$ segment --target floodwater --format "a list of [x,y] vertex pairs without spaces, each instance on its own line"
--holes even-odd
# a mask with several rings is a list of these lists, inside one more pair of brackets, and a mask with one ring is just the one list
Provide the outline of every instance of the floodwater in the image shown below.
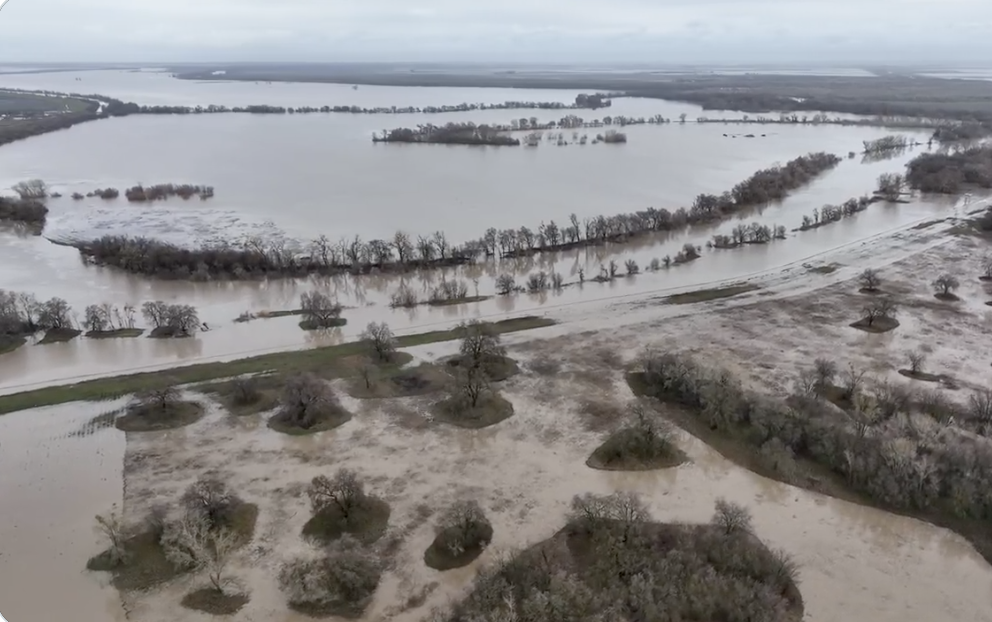
[[0,531],[0,605],[4,617],[11,622],[39,620],[81,620],[124,621],[124,613],[116,590],[85,571],[86,560],[102,550],[93,517],[122,504],[124,437],[114,429],[95,430],[87,424],[93,418],[120,405],[113,403],[76,403],[0,416]]
[[[542,221],[635,211],[651,206],[672,209],[689,205],[698,193],[720,193],[759,170],[815,150],[847,155],[867,140],[893,133],[881,128],[825,126],[746,126],[703,124],[628,127],[629,144],[523,148],[372,144],[369,136],[383,127],[464,120],[506,122],[515,117],[559,118],[565,111],[494,111],[433,115],[242,115],[140,116],[99,121],[4,146],[0,151],[0,188],[28,178],[42,178],[67,197],[52,200],[44,238],[0,232],[0,288],[66,298],[79,315],[89,303],[135,304],[157,299],[194,304],[211,330],[193,339],[164,342],[145,338],[28,346],[0,357],[0,393],[47,382],[330,343],[359,334],[368,321],[387,321],[398,332],[413,332],[470,318],[545,311],[586,300],[711,283],[770,270],[949,211],[948,202],[920,201],[905,205],[874,205],[854,218],[764,246],[709,252],[690,265],[541,296],[521,295],[454,307],[391,311],[385,304],[402,282],[425,298],[441,278],[466,280],[470,294],[492,295],[497,274],[509,272],[522,283],[532,271],[560,272],[568,283],[595,277],[603,263],[635,259],[643,270],[652,259],[676,254],[686,241],[702,246],[716,233],[729,233],[739,219],[675,234],[645,237],[628,244],[414,275],[231,283],[160,282],[83,264],[77,252],[45,239],[91,238],[106,234],[145,235],[184,244],[254,235],[285,238],[300,244],[323,233],[330,238],[389,238],[398,229],[416,236],[443,230],[453,244],[481,237],[487,227],[536,229]],[[313,84],[268,84],[180,81],[156,72],[98,71],[0,76],[0,86],[96,92],[142,103],[430,105],[513,100],[571,101],[575,91],[371,87]],[[870,192],[881,172],[900,172],[913,151],[883,162],[848,160],[783,201],[743,215],[744,220],[795,228],[812,209]],[[304,334],[293,317],[236,325],[231,322],[244,312],[296,308],[301,293],[315,287],[333,294],[346,306],[347,327],[324,334]],[[121,199],[71,201],[71,192],[165,182],[214,185],[217,197],[207,201],[177,199],[139,207]],[[607,115],[720,116],[683,103],[620,98],[610,110],[577,112],[587,118]]]

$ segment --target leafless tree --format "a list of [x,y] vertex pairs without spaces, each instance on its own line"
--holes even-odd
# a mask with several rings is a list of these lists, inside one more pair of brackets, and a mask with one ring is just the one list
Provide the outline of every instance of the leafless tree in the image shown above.
[[956,277],[950,274],[943,274],[932,282],[932,286],[936,291],[939,296],[948,297],[952,295],[952,292],[960,287],[960,283]]
[[32,199],[36,200],[43,199],[48,196],[48,188],[46,183],[39,179],[31,179],[33,180],[22,181],[15,184],[12,188],[23,200]]
[[306,323],[315,328],[326,328],[336,325],[340,317],[342,310],[341,305],[322,292],[314,291],[302,294],[300,299],[301,309]]
[[926,353],[921,350],[916,350],[908,353],[908,357],[910,365],[910,372],[915,375],[921,373],[923,370],[925,362],[927,357]]
[[866,375],[866,371],[858,371],[851,363],[843,376],[843,397],[848,400],[853,400],[854,396],[858,393],[863,383],[864,376]]
[[188,513],[178,520],[166,523],[160,542],[167,560],[176,567],[192,571],[202,570],[206,571],[212,588],[222,594],[227,592],[230,588],[238,586],[237,580],[227,574],[227,567],[231,558],[238,548],[240,538],[234,530],[226,527],[215,528],[202,516]]
[[803,370],[797,378],[795,384],[795,389],[798,394],[805,397],[817,398],[818,378],[815,370],[810,369]]
[[332,479],[325,476],[318,476],[313,479],[307,491],[313,513],[316,514],[330,507],[335,507],[346,520],[358,509],[366,503],[367,499],[362,482],[354,471],[346,468],[338,469]]
[[433,242],[438,254],[439,258],[443,260],[447,259],[449,248],[446,236],[443,231],[436,231],[433,235]]
[[232,493],[225,483],[215,477],[201,477],[187,488],[182,496],[180,501],[188,513],[195,517],[204,519],[210,528],[221,527],[230,517],[230,512],[242,502],[236,495]]
[[385,323],[370,322],[367,326],[365,330],[360,336],[360,340],[366,342],[372,353],[378,360],[385,362],[391,361],[396,353],[397,345],[397,341],[388,325]]
[[336,402],[335,398],[329,386],[319,378],[310,373],[305,373],[288,378],[284,387],[282,397],[282,410],[280,414],[286,419],[289,424],[305,429],[313,427],[325,410]]
[[95,519],[98,530],[110,543],[108,550],[111,564],[116,566],[126,561],[128,554],[126,547],[126,542],[127,538],[122,518],[114,507],[108,514],[102,515],[97,515]]
[[103,309],[97,305],[88,305],[84,312],[84,319],[83,324],[86,329],[93,332],[102,332],[106,330],[108,323]]
[[278,581],[280,588],[291,603],[311,603],[344,602],[356,607],[364,607],[376,589],[382,573],[382,564],[354,538],[346,534],[327,547],[325,557],[317,559],[298,559],[284,564],[279,572]]
[[237,378],[232,381],[232,402],[236,405],[243,405],[254,404],[261,398],[261,394],[259,390],[258,381],[254,376],[245,376]]
[[460,331],[463,335],[459,350],[466,366],[475,367],[485,367],[493,361],[503,359],[506,355],[506,349],[502,346],[499,333],[495,330],[491,324],[479,322],[474,320],[459,326]]
[[753,533],[751,513],[746,508],[742,506],[721,498],[716,501],[714,515],[712,519],[712,523],[727,535],[731,535],[739,533]]
[[875,300],[866,305],[863,309],[865,323],[870,327],[874,325],[875,321],[882,319],[887,319],[895,317],[896,309],[894,303],[886,298]]
[[450,554],[459,555],[469,548],[476,547],[492,533],[491,525],[480,505],[474,500],[462,500],[455,503],[442,514],[436,527],[436,534],[444,536],[444,544]]
[[969,414],[977,423],[980,433],[984,435],[992,435],[992,390],[988,389],[974,391],[969,398],[968,408]]
[[862,289],[869,292],[873,292],[877,291],[881,283],[881,278],[877,270],[870,268],[866,269],[859,275],[858,280]]
[[613,523],[621,527],[623,532],[627,533],[638,524],[650,520],[650,515],[640,496],[631,492],[618,492],[605,496],[588,493],[581,496],[576,495],[572,500],[569,521],[577,524],[589,532],[595,532]]
[[471,366],[459,368],[456,374],[455,381],[455,386],[457,392],[469,407],[474,408],[478,406],[484,396],[489,393],[490,389],[489,380],[483,368]]
[[640,269],[636,261],[632,259],[628,259],[625,263],[626,272],[628,276],[633,276],[639,273]]
[[396,250],[398,259],[401,264],[406,263],[413,258],[414,247],[408,234],[401,231],[399,231],[394,235],[393,242],[393,246]]
[[516,283],[513,277],[509,274],[499,274],[496,280],[496,290],[498,295],[507,295],[516,290]]
[[816,376],[816,388],[819,392],[832,384],[837,375],[837,366],[835,362],[824,358],[817,358],[814,362],[814,369]]
[[149,389],[137,395],[137,401],[141,406],[158,410],[163,411],[167,410],[177,405],[181,399],[181,394],[179,390],[176,386],[166,386]]
[[38,315],[38,325],[44,329],[59,329],[70,328],[72,324],[71,315],[71,308],[65,299],[54,297],[41,305]]

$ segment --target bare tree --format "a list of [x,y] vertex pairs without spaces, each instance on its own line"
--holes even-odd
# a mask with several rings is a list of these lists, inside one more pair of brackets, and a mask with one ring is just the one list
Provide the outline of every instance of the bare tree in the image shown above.
[[142,306],[142,313],[146,320],[155,328],[165,326],[168,320],[167,305],[164,301],[147,301]]
[[712,519],[712,523],[727,535],[731,535],[739,533],[753,533],[751,513],[746,508],[742,506],[721,498],[716,501],[714,515]]
[[167,386],[149,389],[137,395],[138,404],[144,407],[162,411],[175,407],[181,401],[181,394],[178,388],[174,386]]
[[23,200],[32,199],[37,200],[46,198],[48,195],[48,189],[47,184],[42,180],[36,178],[31,180],[23,181],[16,183],[12,188]]
[[938,296],[946,298],[952,296],[952,292],[960,287],[960,283],[956,277],[950,274],[943,274],[932,282],[932,286],[936,291]]
[[837,375],[837,366],[835,362],[824,358],[817,358],[814,362],[814,369],[816,376],[816,390],[821,391],[832,384]]
[[487,368],[492,362],[502,360],[506,355],[506,349],[502,346],[499,333],[495,330],[491,324],[473,321],[460,325],[460,330],[463,335],[459,350],[465,365],[478,368]]
[[985,389],[973,392],[969,398],[968,409],[969,415],[977,422],[980,433],[984,435],[988,435],[992,434],[992,390],[988,389]]
[[403,264],[407,262],[413,258],[414,247],[408,234],[401,231],[399,231],[394,235],[393,242],[393,246],[396,250],[397,256],[400,263]]
[[84,312],[84,319],[83,323],[85,328],[89,331],[96,332],[102,332],[106,330],[108,323],[103,309],[97,305],[88,305]]
[[851,363],[843,376],[843,397],[848,400],[853,400],[855,396],[859,391],[862,385],[866,371],[858,371]]
[[337,325],[342,311],[342,306],[322,292],[315,291],[302,294],[300,299],[301,309],[306,323],[313,328],[325,328]]
[[612,525],[620,527],[624,534],[628,534],[633,527],[650,519],[650,515],[640,496],[631,492],[616,492],[610,495],[605,496],[588,493],[581,496],[576,495],[571,502],[571,510],[569,516],[569,522],[575,523],[589,532],[595,532]]
[[329,386],[319,378],[310,373],[305,373],[288,378],[284,387],[281,401],[283,406],[280,415],[289,424],[304,429],[308,429],[314,426],[328,407],[334,404],[336,400]]
[[187,488],[181,498],[181,503],[191,515],[205,520],[210,528],[219,527],[228,520],[233,509],[242,503],[240,499],[230,491],[226,484],[215,477],[201,477]]
[[38,315],[38,325],[44,329],[60,329],[71,328],[72,323],[71,316],[71,308],[65,299],[54,297],[41,305]]
[[487,543],[492,533],[492,527],[480,505],[474,500],[462,500],[456,502],[442,514],[436,527],[436,534],[443,539],[443,544],[450,555],[460,555],[468,549]]
[[516,283],[513,277],[508,274],[500,274],[496,280],[496,290],[498,295],[507,295],[516,290]]
[[254,376],[246,376],[237,378],[232,381],[232,402],[236,405],[247,405],[257,403],[261,398],[261,394],[259,390],[258,381]]
[[385,323],[370,322],[367,326],[365,330],[360,336],[360,340],[365,341],[375,357],[379,360],[385,362],[390,362],[396,353],[397,345],[397,341],[388,325]]
[[108,514],[102,515],[97,515],[95,519],[97,527],[100,533],[109,541],[110,545],[107,551],[110,559],[110,563],[115,566],[125,562],[128,556],[128,552],[126,548],[126,535],[122,519],[115,507]]
[[313,479],[307,491],[313,513],[316,514],[330,507],[335,507],[346,520],[365,504],[367,499],[362,482],[354,471],[346,468],[338,469],[332,479],[325,476],[318,476]]
[[437,250],[438,256],[441,260],[447,259],[449,248],[448,242],[443,231],[436,231],[432,237],[434,246]]
[[889,319],[895,317],[896,309],[891,300],[886,298],[870,302],[863,308],[864,320],[868,327],[872,327],[877,320],[882,319]]
[[298,559],[284,564],[280,570],[278,580],[280,588],[291,603],[316,603],[341,602],[363,609],[375,591],[382,573],[382,564],[353,537],[346,535],[327,546],[326,557],[318,559]]
[[625,263],[626,272],[628,276],[633,276],[639,273],[640,269],[636,261],[632,259],[628,259]]
[[227,567],[233,555],[239,547],[240,539],[236,532],[227,527],[213,528],[203,516],[188,513],[180,519],[166,524],[160,542],[167,560],[178,568],[194,571],[206,570],[212,589],[223,594],[230,588],[238,586],[237,580],[227,574]]
[[871,268],[867,268],[858,276],[858,281],[864,291],[871,292],[877,291],[881,283],[881,279],[877,270]]
[[488,378],[484,370],[479,367],[469,366],[458,370],[455,381],[457,393],[461,396],[469,407],[474,408],[478,406],[484,396],[490,392],[490,387]]
[[927,357],[926,353],[921,350],[916,350],[908,353],[908,357],[910,365],[910,372],[915,375],[922,372]]

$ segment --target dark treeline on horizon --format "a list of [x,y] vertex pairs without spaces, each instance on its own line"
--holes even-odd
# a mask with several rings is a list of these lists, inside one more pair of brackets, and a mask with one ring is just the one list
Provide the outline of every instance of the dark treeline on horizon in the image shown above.
[[759,171],[721,195],[700,194],[689,209],[683,207],[673,211],[652,208],[634,213],[588,218],[581,222],[574,214],[567,225],[559,225],[552,220],[533,230],[527,228],[500,230],[489,228],[482,238],[459,246],[451,244],[443,232],[415,238],[400,231],[388,240],[379,239],[366,242],[357,237],[333,243],[325,235],[313,240],[305,251],[291,248],[284,242],[269,242],[254,238],[238,245],[219,244],[190,249],[155,240],[117,235],[92,240],[58,242],[77,248],[87,260],[133,273],[172,279],[206,280],[304,276],[310,274],[366,273],[373,270],[402,271],[450,266],[474,262],[479,256],[509,258],[623,241],[652,232],[677,230],[691,224],[715,221],[738,211],[780,199],[841,162],[838,156],[821,152],[799,157],[782,166]]

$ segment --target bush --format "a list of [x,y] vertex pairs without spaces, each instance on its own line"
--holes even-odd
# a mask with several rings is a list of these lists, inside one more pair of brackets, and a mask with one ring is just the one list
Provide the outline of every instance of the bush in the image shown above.
[[390,328],[385,322],[381,323],[371,322],[360,336],[360,340],[366,342],[371,353],[374,358],[379,361],[388,363],[394,358],[397,348],[397,341]]
[[279,431],[292,434],[307,433],[328,430],[341,425],[350,419],[350,414],[342,408],[330,387],[323,381],[312,374],[305,373],[290,377],[286,380],[281,399],[281,408],[269,421],[269,426]]
[[939,298],[952,299],[957,297],[952,293],[960,287],[960,282],[955,276],[948,274],[943,274],[937,278],[932,282],[932,286],[936,292],[936,296]]
[[685,462],[686,456],[672,442],[670,429],[655,415],[641,405],[636,405],[629,410],[627,425],[609,437],[607,441],[593,452],[587,463],[590,467],[611,470],[644,470],[670,467]]
[[352,538],[346,536],[327,547],[324,557],[314,559],[301,558],[283,565],[279,572],[278,581],[280,588],[286,596],[291,608],[313,615],[336,615],[344,617],[358,617],[362,615],[378,586],[382,572],[382,564]]
[[476,558],[491,541],[493,534],[492,526],[477,502],[473,500],[456,502],[443,513],[436,527],[436,537],[425,554],[425,562],[429,567],[439,570],[445,570],[466,565]]
[[390,306],[394,308],[412,308],[417,306],[419,302],[416,292],[405,285],[402,285],[397,291],[393,293],[391,297]]

